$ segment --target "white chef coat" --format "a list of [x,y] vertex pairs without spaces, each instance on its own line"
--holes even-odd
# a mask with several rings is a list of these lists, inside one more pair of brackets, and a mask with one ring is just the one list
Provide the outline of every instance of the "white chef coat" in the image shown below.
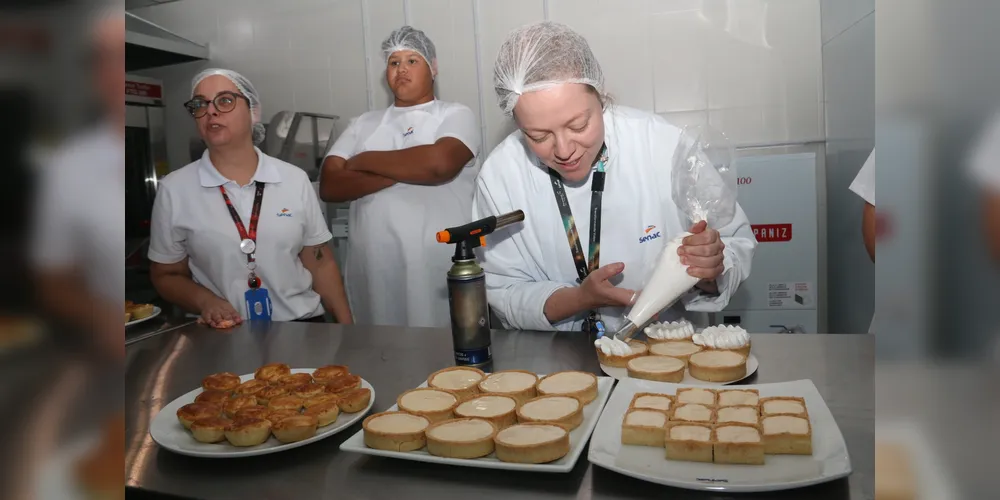
[[470,109],[461,104],[435,100],[421,105],[368,112],[355,119],[326,154],[346,159],[367,151],[390,151],[431,144],[442,138],[452,137],[462,141],[474,156],[454,179],[442,185],[428,186],[399,183],[351,202],[348,225],[348,254],[344,272],[347,292],[356,324],[444,327],[450,324],[446,274],[451,264],[454,247],[436,242],[435,234],[444,228],[467,223],[481,140],[478,123]]
[[873,150],[865,162],[849,188],[853,192],[865,200],[868,204],[875,205],[875,172],[874,168],[875,150]]
[[33,245],[33,259],[40,268],[49,270],[74,268],[82,272],[88,290],[124,308],[125,294],[125,226],[124,143],[121,133],[109,126],[104,126],[70,140],[57,151],[43,171]]
[[320,296],[312,289],[313,277],[303,265],[298,255],[304,247],[322,244],[333,238],[321,213],[318,199],[306,173],[299,168],[257,151],[258,165],[250,183],[243,187],[221,175],[212,163],[207,150],[200,159],[168,175],[160,181],[153,209],[148,257],[151,261],[167,264],[176,263],[188,256],[190,270],[195,281],[231,303],[244,319],[248,318],[245,302],[248,274],[246,256],[239,250],[240,236],[218,188],[223,186],[248,231],[257,181],[265,182],[258,226],[256,253],[257,272],[273,304],[272,320],[287,321],[310,318],[324,313]]
[[[574,286],[578,277],[547,169],[528,148],[520,131],[514,131],[487,157],[477,182],[473,210],[474,219],[521,209],[525,212],[525,221],[502,229],[487,238],[487,247],[482,252],[482,266],[486,272],[489,303],[506,328],[534,330],[580,330],[587,312],[552,325],[544,316],[544,305],[549,296],[560,288]],[[657,115],[621,106],[613,106],[604,112],[605,138],[609,153],[602,209],[600,265],[623,261],[626,267],[619,280],[612,280],[617,286],[638,290],[660,251],[671,238],[685,231],[683,215],[672,200],[670,172],[675,147],[681,131]],[[680,300],[688,311],[718,311],[725,307],[741,282],[749,275],[756,242],[744,211],[737,207],[736,217],[728,226],[718,229],[726,245],[724,252],[724,272],[718,279],[720,294],[691,293]],[[592,175],[582,184],[565,186],[584,252],[588,253]],[[610,331],[619,327],[624,310],[618,307],[605,307],[598,310]]]

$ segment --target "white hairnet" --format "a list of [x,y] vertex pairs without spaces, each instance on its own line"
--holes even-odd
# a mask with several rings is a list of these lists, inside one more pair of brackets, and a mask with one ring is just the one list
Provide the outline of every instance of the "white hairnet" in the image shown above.
[[499,105],[506,115],[511,115],[520,95],[568,83],[577,83],[589,85],[597,91],[603,101],[606,97],[604,89],[604,80],[601,68],[585,39],[566,25],[550,22],[542,22],[522,27],[510,33],[499,50],[494,69],[494,83]]
[[207,77],[218,75],[225,77],[231,81],[236,86],[240,93],[248,99],[250,105],[252,121],[252,134],[253,142],[256,146],[264,141],[266,133],[264,125],[261,121],[262,109],[259,94],[248,79],[242,75],[234,71],[220,68],[210,68],[199,73],[192,79],[191,88],[191,97],[194,97],[196,86]]
[[391,33],[382,43],[381,48],[385,61],[388,62],[389,57],[395,52],[405,50],[410,50],[419,53],[425,60],[431,69],[432,77],[436,76],[436,50],[434,44],[424,32],[409,26],[404,26]]

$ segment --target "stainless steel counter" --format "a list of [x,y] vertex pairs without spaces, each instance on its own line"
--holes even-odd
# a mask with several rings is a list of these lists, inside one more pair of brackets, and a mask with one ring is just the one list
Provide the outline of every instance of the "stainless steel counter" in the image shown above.
[[[647,483],[590,465],[584,454],[569,474],[527,473],[453,467],[352,454],[339,451],[340,443],[360,429],[360,423],[335,436],[300,448],[266,456],[227,460],[191,458],[160,449],[148,436],[148,423],[161,407],[199,385],[203,376],[220,370],[247,374],[266,362],[284,362],[296,367],[316,367],[327,364],[345,364],[373,384],[377,393],[373,413],[390,408],[398,394],[421,383],[433,371],[453,364],[449,330],[378,327],[349,327],[332,324],[278,323],[260,326],[244,325],[230,333],[191,325],[128,345],[125,382],[127,427],[126,486],[140,490],[197,498],[306,499],[310,498],[521,499],[730,498],[725,494],[692,492]],[[867,335],[754,335],[754,350],[761,368],[746,383],[766,383],[811,378],[830,407],[847,441],[854,472],[849,478],[809,488],[760,496],[739,494],[740,498],[870,499],[874,493],[874,336]],[[493,332],[494,369],[523,369],[541,373],[572,369],[601,373],[591,344],[579,333]]]

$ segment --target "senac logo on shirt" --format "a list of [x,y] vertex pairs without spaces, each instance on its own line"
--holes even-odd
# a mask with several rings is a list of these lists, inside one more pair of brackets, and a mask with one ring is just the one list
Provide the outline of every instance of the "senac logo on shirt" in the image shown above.
[[284,208],[276,215],[279,217],[292,217],[292,213],[289,209],[285,208]]
[[403,134],[403,137],[406,137],[413,134],[414,130],[413,127],[408,127],[407,131]]
[[643,231],[644,235],[639,238],[639,243],[645,243],[652,240],[657,239],[661,237],[661,233],[658,231],[656,231],[656,225],[649,225]]

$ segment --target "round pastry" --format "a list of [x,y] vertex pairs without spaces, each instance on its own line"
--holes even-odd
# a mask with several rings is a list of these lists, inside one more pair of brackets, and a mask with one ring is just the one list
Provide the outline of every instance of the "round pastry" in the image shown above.
[[256,418],[267,418],[270,412],[270,410],[263,406],[258,405],[256,406],[251,406],[242,408],[236,411],[233,418],[249,417]]
[[288,395],[290,396],[281,396],[273,398],[269,401],[268,406],[269,410],[292,410],[299,411],[303,406],[304,400],[298,397]]
[[683,360],[667,356],[646,356],[629,361],[627,367],[628,375],[632,378],[678,383],[684,378],[685,364]]
[[538,382],[537,391],[539,395],[560,395],[578,398],[584,406],[597,398],[597,378],[594,374],[578,371],[564,371],[547,375]]
[[255,396],[244,395],[242,396],[237,396],[231,399],[224,404],[223,409],[225,416],[232,418],[238,410],[249,407],[257,406],[257,401]]
[[235,395],[247,395],[256,396],[256,395],[269,387],[266,381],[258,379],[251,379],[242,383],[233,391]]
[[277,384],[289,388],[294,387],[313,382],[311,375],[307,373],[296,373],[292,374],[289,374],[282,376],[278,379]]
[[494,438],[497,433],[496,427],[488,421],[474,418],[465,418],[447,420],[433,424],[425,430],[427,451],[432,455],[453,458],[473,459],[483,457],[493,452],[494,448]]
[[195,398],[195,402],[216,404],[221,406],[230,399],[231,393],[225,391],[213,390],[200,392]]
[[339,396],[333,394],[325,393],[324,393],[305,399],[303,406],[306,410],[313,406],[317,405],[331,402],[336,404],[339,400]]
[[578,399],[567,396],[540,396],[527,402],[517,409],[518,422],[523,423],[535,422],[558,425],[569,431],[579,426],[583,420],[583,406]]
[[346,413],[354,413],[365,410],[371,402],[371,390],[367,388],[361,388],[348,391],[338,394],[338,403],[340,410]]
[[460,404],[455,408],[454,413],[458,418],[477,418],[490,421],[499,431],[517,423],[517,417],[515,411],[517,407],[517,401],[508,396],[490,395],[482,395],[466,401]]
[[286,418],[295,416],[300,415],[300,411],[296,410],[284,409],[286,410],[270,410],[265,418],[271,422],[272,426],[275,425],[282,420]]
[[722,350],[707,350],[690,356],[688,368],[691,376],[700,380],[715,382],[729,382],[741,379],[746,375],[746,357],[736,351]]
[[478,385],[480,393],[485,394],[503,395],[511,397],[520,405],[533,398],[537,395],[536,386],[538,382],[538,376],[531,372],[520,370],[506,370],[488,374]]
[[281,420],[276,424],[272,426],[271,431],[278,440],[283,443],[288,443],[300,441],[310,438],[316,434],[318,423],[317,417],[309,415],[298,415],[285,418]]
[[424,417],[403,412],[391,411],[368,416],[363,422],[364,438],[365,445],[371,448],[384,450],[405,452],[417,450],[424,447],[426,443],[425,430],[431,423]]
[[629,360],[648,354],[648,348],[647,344],[637,340],[633,340],[626,343],[608,336],[604,336],[595,341],[595,346],[597,353],[599,363],[606,366],[624,368]]
[[357,389],[361,387],[361,377],[351,374],[334,377],[324,384],[327,392],[338,395],[354,389]]
[[280,378],[291,373],[290,367],[286,364],[282,363],[271,363],[260,367],[256,370],[254,378],[273,384],[278,383]]
[[494,440],[496,457],[503,462],[540,464],[551,462],[559,459],[569,453],[569,432],[560,426],[550,424],[532,423],[516,424],[498,432]]
[[271,429],[271,422],[267,419],[246,417],[234,419],[225,432],[226,439],[231,445],[241,447],[254,446],[264,443],[269,438]]
[[196,420],[204,418],[221,416],[222,412],[222,407],[211,403],[196,403],[198,402],[185,405],[181,407],[177,410],[176,414],[180,422],[186,429],[190,429],[191,424]]
[[225,433],[226,430],[233,421],[222,417],[207,417],[195,421],[191,424],[190,429],[195,440],[205,443],[217,443],[226,440]]
[[650,346],[650,355],[667,356],[681,359],[686,362],[690,356],[704,349],[690,341],[666,341],[668,342],[657,343]]
[[323,394],[327,394],[325,386],[317,383],[309,383],[291,387],[288,390],[290,395],[306,399]]
[[662,323],[653,323],[644,329],[649,344],[652,344],[676,341],[690,340],[695,333],[693,325],[687,319],[682,320]]
[[737,352],[745,357],[749,355],[751,348],[751,342],[749,334],[741,327],[733,325],[720,325],[706,328],[701,332],[693,336],[692,341],[696,344],[703,347],[707,350],[729,350]]
[[218,390],[227,392],[231,392],[237,388],[241,382],[239,376],[229,372],[223,372],[210,375],[206,377],[202,380],[202,386],[204,390]]
[[307,408],[302,414],[316,417],[319,426],[322,427],[330,424],[336,421],[340,413],[339,404],[335,401],[315,404]]
[[470,367],[459,366],[457,367],[451,367],[436,371],[429,376],[427,381],[428,387],[445,390],[454,393],[462,401],[479,393],[478,383],[486,377],[485,373],[478,369]]
[[350,373],[347,366],[337,365],[327,365],[314,370],[312,377],[319,383],[324,383],[342,375],[346,375]]
[[265,389],[256,395],[259,404],[264,405],[268,405],[270,399],[276,398],[276,397],[288,395],[288,388],[283,386],[272,386]]
[[401,411],[425,417],[431,423],[447,420],[453,418],[453,410],[460,403],[454,394],[442,390],[427,388],[419,388],[406,391],[397,398],[397,406]]

